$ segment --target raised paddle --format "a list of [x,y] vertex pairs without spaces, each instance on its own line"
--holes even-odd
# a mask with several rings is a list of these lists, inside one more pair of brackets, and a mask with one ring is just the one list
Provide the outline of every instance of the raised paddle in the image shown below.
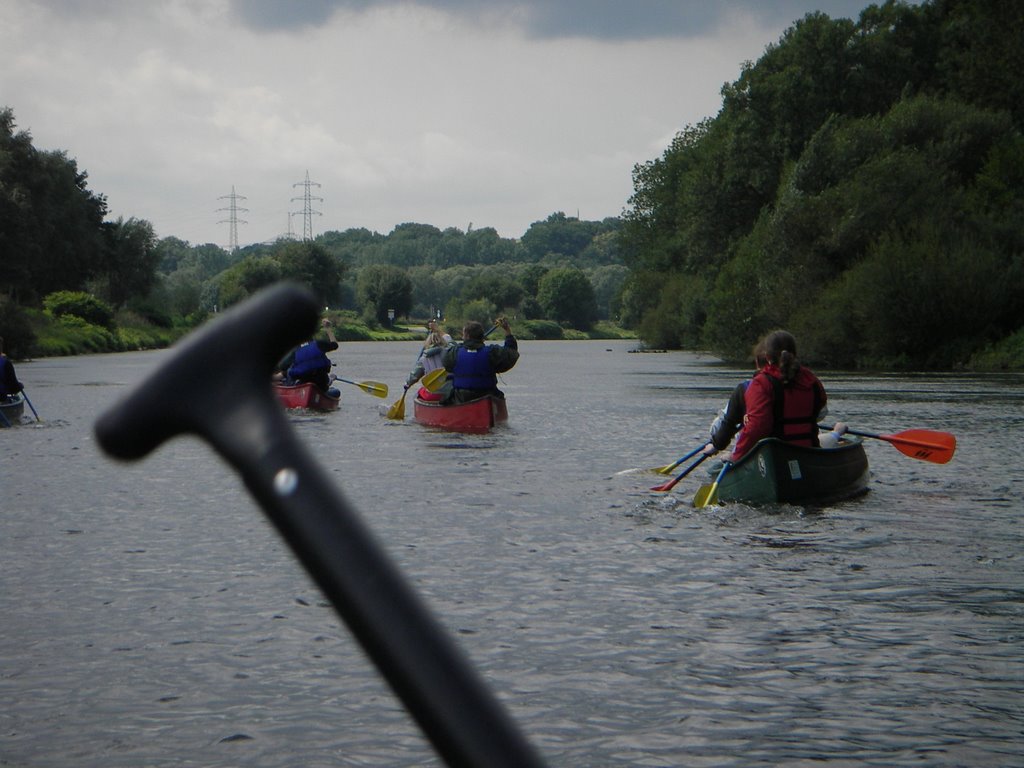
[[[847,428],[847,433],[859,436],[882,440],[890,443],[903,454],[915,459],[941,464],[947,463],[952,459],[956,445],[955,435],[945,432],[921,429],[912,429],[889,435],[876,434]],[[833,429],[828,426],[823,429]]]
[[[315,330],[320,304],[310,290],[291,283],[279,283],[224,312],[175,347],[175,353],[95,423],[98,444],[110,454],[123,460],[140,459],[174,436],[189,433],[204,438],[239,474],[247,487],[445,762],[452,766],[523,768],[544,765],[540,757],[523,737],[503,707],[393,563],[384,548],[334,484],[335,474],[325,471],[299,439],[271,389],[270,376],[278,359]],[[202,398],[181,398],[180,393],[192,386],[196,370],[206,371]]]
[[696,448],[692,451],[681,457],[671,464],[660,467],[650,469],[649,471],[666,475],[670,474],[683,462],[694,456],[704,448],[706,443],[702,442],[701,445]]
[[652,487],[651,490],[656,491],[665,492],[669,491],[694,469],[701,464],[704,460],[708,458],[710,454],[703,454],[694,462],[671,480],[658,486]]
[[702,508],[709,505],[717,503],[718,499],[717,490],[720,482],[728,470],[732,465],[730,461],[726,461],[714,482],[710,485],[705,485],[700,488],[695,495],[693,502],[693,506],[697,508]]
[[332,380],[336,380],[351,384],[358,387],[369,394],[376,397],[382,398],[386,398],[388,394],[388,386],[384,383],[373,381],[368,381],[358,382],[349,380],[332,374]]
[[444,367],[440,367],[433,370],[428,373],[422,378],[421,383],[429,392],[437,392],[442,388],[449,373]]

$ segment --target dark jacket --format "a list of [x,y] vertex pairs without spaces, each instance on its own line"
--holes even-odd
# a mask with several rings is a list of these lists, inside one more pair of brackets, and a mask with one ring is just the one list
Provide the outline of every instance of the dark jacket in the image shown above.
[[[503,345],[489,344],[479,340],[469,339],[461,345],[450,346],[444,351],[442,361],[446,370],[454,373],[456,377],[462,376],[465,384],[477,383],[482,386],[468,386],[460,387],[456,383],[448,400],[464,401],[490,393],[503,395],[497,387],[496,375],[510,370],[519,359],[518,343],[514,336],[510,334],[505,337]],[[486,362],[474,365],[467,362],[467,353],[471,355],[486,354]],[[460,366],[460,354],[464,356]],[[482,379],[485,372],[487,381]]]
[[25,388],[17,378],[13,364],[6,355],[0,354],[0,396],[7,396],[16,394]]

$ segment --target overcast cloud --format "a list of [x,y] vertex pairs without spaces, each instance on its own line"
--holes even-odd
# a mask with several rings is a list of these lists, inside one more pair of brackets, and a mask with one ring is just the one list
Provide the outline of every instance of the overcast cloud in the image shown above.
[[13,108],[18,129],[29,130],[38,149],[66,151],[89,176],[89,189],[108,198],[109,216],[151,220],[159,236],[228,245],[229,193],[238,193],[238,240],[243,245],[302,231],[303,185],[306,172],[313,183],[313,233],[361,226],[383,233],[409,221],[444,227],[495,227],[502,236],[515,237],[556,210],[591,220],[620,215],[632,191],[632,167],[660,156],[676,131],[719,112],[721,85],[738,77],[743,61],[755,61],[793,22],[812,10],[854,19],[868,3],[854,0],[621,0],[420,0],[402,3],[383,0],[161,0],[2,0],[0,9],[0,105]]

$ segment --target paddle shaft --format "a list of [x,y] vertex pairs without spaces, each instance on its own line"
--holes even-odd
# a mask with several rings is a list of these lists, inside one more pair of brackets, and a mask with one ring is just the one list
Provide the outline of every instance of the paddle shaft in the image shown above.
[[731,462],[727,460],[711,486],[702,486],[695,495],[693,505],[698,508],[702,508],[717,501],[717,489],[721,481],[731,466]]
[[655,471],[661,474],[669,474],[682,463],[700,452],[705,446],[707,444],[702,442],[702,444],[690,452],[678,459],[672,464],[657,468]]
[[368,393],[382,398],[387,396],[388,392],[387,386],[378,382],[358,382],[346,379],[332,374],[333,379],[354,385]]
[[25,401],[29,406],[37,422],[40,422],[41,420],[37,412],[27,394],[23,388],[21,393]]
[[[125,460],[141,458],[178,433],[192,433],[204,438],[241,476],[248,489],[332,604],[441,756],[449,765],[511,768],[544,764],[447,634],[433,618],[374,537],[299,440],[268,384],[275,362],[315,327],[319,304],[309,290],[282,282],[220,315],[178,346],[176,353],[122,401],[100,417],[95,427],[99,445],[111,455]],[[204,381],[204,397],[188,401],[176,395],[190,386],[196,369],[217,372]]]
[[666,492],[671,490],[685,477],[705,460],[709,457],[709,454],[702,454],[699,458],[670,481],[659,486],[652,487],[651,490],[658,491],[662,491]]

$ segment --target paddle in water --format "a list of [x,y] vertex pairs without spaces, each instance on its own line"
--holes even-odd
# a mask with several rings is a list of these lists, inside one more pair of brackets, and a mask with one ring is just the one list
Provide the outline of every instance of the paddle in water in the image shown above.
[[[284,353],[310,335],[319,313],[319,303],[309,289],[282,282],[221,314],[174,348],[176,352],[95,423],[98,444],[109,454],[124,460],[140,459],[174,436],[185,433],[201,436],[239,473],[245,485],[331,603],[448,765],[514,768],[544,765],[540,757],[520,733],[502,705],[406,580],[373,534],[299,438],[277,402],[269,382],[272,370]],[[203,380],[203,398],[181,398],[180,394],[191,387],[197,370],[213,372]]]
[[709,454],[703,454],[693,463],[671,480],[658,486],[652,487],[652,491],[667,492],[671,490],[685,477],[705,460],[709,457]]
[[718,503],[718,498],[717,489],[722,479],[732,464],[726,461],[714,482],[710,485],[702,486],[695,495],[693,502],[694,507],[699,508]]
[[394,403],[390,406],[386,415],[388,419],[399,420],[404,420],[405,416],[405,399],[410,387],[405,387],[402,396]]
[[[956,445],[955,435],[945,432],[921,429],[912,429],[889,435],[876,434],[868,432],[846,429],[847,433],[858,436],[882,440],[890,443],[903,454],[915,459],[940,464],[948,463],[953,457]],[[823,429],[832,429],[827,426]]]
[[703,449],[706,443],[702,442],[701,445],[685,455],[681,457],[671,464],[660,467],[650,469],[649,471],[666,475],[671,474],[680,464],[694,456]]

